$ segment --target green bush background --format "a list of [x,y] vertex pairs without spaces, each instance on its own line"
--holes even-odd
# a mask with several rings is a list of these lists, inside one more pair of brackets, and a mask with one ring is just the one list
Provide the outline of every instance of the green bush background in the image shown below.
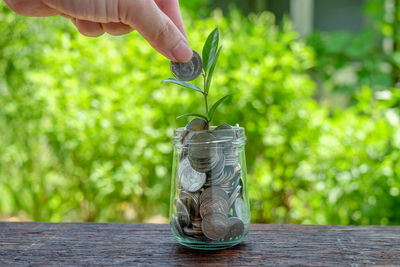
[[[14,14],[1,2],[0,12],[0,218],[42,221],[131,221],[140,222],[168,216],[173,129],[184,125],[187,121],[174,118],[186,112],[201,112],[201,96],[172,85],[161,85],[161,80],[171,76],[168,61],[157,53],[136,33],[121,37],[88,38],[80,35],[70,22],[62,18],[25,18]],[[383,55],[378,43],[366,43],[383,33],[373,27],[354,36],[344,33],[327,34],[316,33],[306,42],[299,39],[287,19],[277,27],[272,14],[266,12],[244,18],[237,10],[224,15],[217,11],[209,17],[200,19],[190,12],[185,12],[185,23],[192,47],[199,52],[208,33],[217,25],[220,29],[223,48],[214,78],[211,95],[213,101],[227,93],[234,93],[234,97],[220,108],[215,118],[215,123],[239,124],[245,128],[248,141],[246,146],[249,192],[253,222],[277,223],[350,224],[400,224],[400,185],[400,142],[399,111],[400,91],[394,87],[396,77],[381,64],[394,64],[397,54]],[[354,71],[355,81],[344,85],[332,78],[353,65],[361,66]],[[376,1],[370,1],[369,9],[378,8]],[[331,99],[339,95],[342,99],[339,104]],[[202,4],[199,0],[191,5]]]

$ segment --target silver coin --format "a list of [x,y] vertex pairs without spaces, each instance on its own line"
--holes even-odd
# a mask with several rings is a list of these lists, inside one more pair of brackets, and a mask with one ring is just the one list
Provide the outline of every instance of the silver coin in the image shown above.
[[226,155],[230,154],[237,147],[233,143],[237,138],[236,129],[231,126],[227,124],[223,124],[218,126],[213,130],[213,134],[219,138],[219,140],[223,146],[223,150]]
[[229,229],[227,234],[224,238],[224,241],[229,241],[236,238],[241,236],[243,234],[244,230],[244,224],[241,219],[240,219],[236,217],[230,217],[228,220]]
[[250,225],[250,214],[246,204],[242,198],[237,198],[235,201],[234,207],[235,213],[239,219],[241,219],[246,228]]
[[239,153],[236,151],[230,151],[227,155],[225,152],[227,150],[224,150],[225,157],[225,165],[237,165],[239,160]]
[[214,168],[209,172],[207,174],[211,181],[218,179],[223,173],[224,171],[224,166],[225,158],[222,154],[218,162]]
[[221,183],[229,183],[235,178],[235,174],[234,169],[232,166],[225,166],[223,174],[223,181],[222,179]]
[[189,81],[193,80],[201,74],[202,70],[202,60],[200,56],[197,52],[193,50],[193,55],[190,61],[184,63],[174,62],[171,61],[170,65],[171,71],[176,78],[182,81]]
[[199,172],[204,173],[211,171],[220,161],[223,156],[223,153],[220,147],[215,144],[211,143],[206,143],[204,142],[212,141],[215,137],[211,134],[205,132],[203,133],[199,133],[193,136],[192,141],[194,142],[189,147],[189,153],[188,157],[192,168]]
[[179,195],[179,197],[184,203],[188,209],[191,218],[198,217],[199,217],[199,193],[197,192],[190,192],[182,190]]
[[186,130],[190,131],[194,131],[205,130],[207,127],[207,122],[205,120],[198,118],[191,120],[185,127]]
[[208,125],[206,121],[202,119],[198,118],[192,120],[185,126],[185,130],[181,137],[182,139],[182,143],[185,145],[187,145],[190,141],[194,134],[195,136],[196,132],[196,131],[205,130],[208,128]]
[[213,157],[212,158],[203,160],[189,158],[190,163],[192,167],[192,168],[201,173],[205,173],[204,174],[210,171],[211,171],[211,169],[215,167],[215,166],[218,162],[217,158]]
[[189,152],[189,160],[194,161],[194,162],[200,164],[198,165],[204,164],[202,165],[209,164],[217,164],[221,157],[222,157],[222,153],[219,153],[218,150],[211,148],[195,148],[193,147]]
[[181,199],[176,199],[175,202],[175,204],[177,216],[179,223],[182,227],[187,226],[190,224],[190,217],[189,212],[185,204],[183,203]]
[[180,234],[178,235],[182,236],[184,235],[184,233],[180,225],[178,218],[175,214],[172,214],[171,226],[172,226],[174,230],[175,228],[176,234]]
[[190,163],[188,158],[183,159],[179,164],[178,169],[178,177],[180,181],[183,175],[183,173],[188,166],[190,166]]
[[223,138],[227,140],[232,141],[234,138],[235,140],[236,135],[235,131],[233,127],[227,124],[223,124],[218,126],[213,130],[213,134],[217,136],[221,139]]
[[240,191],[242,187],[239,185],[236,187],[235,188],[233,192],[232,192],[228,202],[229,206],[230,207],[231,207],[239,196],[240,195]]
[[186,235],[192,236],[196,235],[200,235],[202,234],[202,230],[200,229],[195,230],[195,229],[187,227],[185,227],[184,226],[183,231]]
[[216,140],[215,135],[211,134],[213,133],[207,132],[200,132],[193,136],[193,140],[196,142],[205,142]]
[[202,231],[205,236],[210,239],[216,241],[221,239],[225,237],[228,232],[229,228],[228,218],[227,215],[215,212],[216,213],[210,213],[205,216],[202,221]]
[[233,166],[225,166],[224,170],[224,174],[226,179],[225,182],[227,183],[233,181],[236,176],[238,175]]
[[204,184],[206,180],[206,176],[205,173],[201,173],[193,169],[190,164],[191,163],[187,164],[186,159],[182,162],[182,168],[177,170],[179,171],[178,172],[180,183],[183,189],[190,192],[195,192],[199,190]]
[[221,185],[225,184],[229,186],[230,182],[232,181],[235,176],[234,170],[233,167],[229,166],[225,166],[218,176],[216,177],[212,177],[211,184],[214,185]]
[[206,199],[201,203],[200,208],[200,215],[203,219],[208,213],[210,213],[216,212],[224,214],[228,214],[229,210],[229,208],[227,200],[222,197],[217,196],[213,196]]
[[193,230],[201,230],[201,220],[199,221],[194,221],[190,222],[192,223],[192,225]]
[[213,130],[228,130],[233,128],[231,125],[227,124],[223,124],[218,126]]
[[214,186],[212,187],[210,187],[203,191],[200,196],[200,204],[204,201],[209,198],[212,198],[221,197],[227,201],[228,201],[229,198],[226,192],[222,189],[218,187]]
[[234,189],[234,187],[233,187],[229,184],[223,184],[218,186],[220,187],[220,188],[225,191],[227,195],[230,195]]

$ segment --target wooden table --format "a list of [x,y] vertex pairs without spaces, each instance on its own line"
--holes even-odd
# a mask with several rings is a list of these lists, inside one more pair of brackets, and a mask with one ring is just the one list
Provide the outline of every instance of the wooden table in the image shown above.
[[365,227],[347,226],[268,225],[252,225],[248,235],[243,243],[230,249],[215,251],[202,251],[190,249],[179,245],[170,233],[168,225],[144,224],[88,223],[26,223],[0,222],[0,266],[31,265],[35,266],[52,265],[136,265],[140,264],[147,265],[207,265],[214,266],[218,264],[225,265],[309,265],[368,265],[372,264],[389,265],[400,265],[400,227],[389,227],[369,226]]

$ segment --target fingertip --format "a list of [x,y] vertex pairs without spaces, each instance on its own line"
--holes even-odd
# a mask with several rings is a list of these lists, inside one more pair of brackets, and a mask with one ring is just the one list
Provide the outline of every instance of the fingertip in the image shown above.
[[85,35],[87,37],[98,37],[104,34],[106,32],[102,31],[104,32],[100,32],[92,33],[93,32],[89,33],[81,32],[81,34]]
[[111,35],[118,36],[122,35],[127,34],[133,31],[133,30],[130,26],[120,23],[103,23],[101,24],[104,31]]
[[193,52],[189,45],[185,41],[181,39],[171,52],[175,62],[189,62],[193,55]]
[[78,28],[78,31],[83,35],[87,37],[98,37],[104,34],[104,31],[100,32],[100,31],[95,32],[83,31]]
[[104,34],[104,31],[100,23],[99,23],[88,21],[76,19],[75,24],[78,30],[81,34],[86,36],[89,37],[96,37],[100,36]]

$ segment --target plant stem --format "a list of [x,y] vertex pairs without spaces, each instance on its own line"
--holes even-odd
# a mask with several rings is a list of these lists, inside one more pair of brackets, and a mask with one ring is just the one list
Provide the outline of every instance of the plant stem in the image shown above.
[[204,73],[203,76],[204,84],[203,93],[205,101],[206,112],[206,116],[208,116],[208,94],[205,92],[206,88],[206,79],[207,73]]
[[208,115],[208,94],[204,93],[205,102],[206,110],[206,115]]
[[208,130],[209,129],[209,125],[211,120],[208,117],[209,108],[208,107],[208,93],[206,93],[206,88],[207,74],[205,71],[203,74],[203,79],[204,83],[203,88],[203,92],[205,103],[206,114],[205,114],[208,119],[207,122],[206,126]]

